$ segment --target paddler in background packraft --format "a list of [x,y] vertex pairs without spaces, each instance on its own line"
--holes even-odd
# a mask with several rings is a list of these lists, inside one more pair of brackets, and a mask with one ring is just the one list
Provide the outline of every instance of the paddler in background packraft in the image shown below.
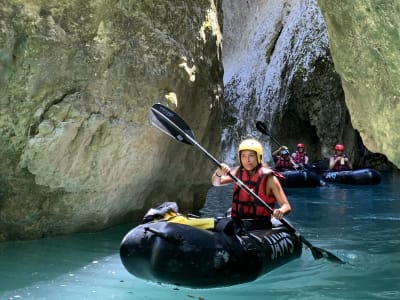
[[288,149],[288,147],[284,146],[282,146],[271,154],[274,160],[275,164],[274,170],[281,172],[289,170],[294,170],[298,168],[299,167],[292,158]]
[[307,152],[305,151],[305,147],[303,143],[298,143],[296,152],[292,153],[291,158],[292,156],[293,161],[302,168],[303,168],[308,164],[309,160],[309,158]]
[[350,170],[352,169],[352,165],[349,160],[349,159],[344,153],[345,147],[341,144],[337,144],[334,149],[335,153],[334,155],[330,157],[329,166],[329,168],[333,171],[343,171]]

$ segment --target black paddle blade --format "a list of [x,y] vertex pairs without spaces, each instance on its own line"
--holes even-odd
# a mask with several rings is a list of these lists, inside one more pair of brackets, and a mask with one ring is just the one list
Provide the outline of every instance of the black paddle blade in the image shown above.
[[158,128],[165,133],[170,136],[181,142],[191,145],[193,145],[192,141],[180,132],[180,130],[184,131],[188,136],[194,140],[194,135],[191,129],[181,117],[167,107],[159,103],[152,105],[150,110],[149,117],[151,124]]
[[325,258],[330,261],[335,263],[344,264],[345,264],[345,262],[330,252],[324,249],[317,247],[313,245],[306,239],[301,235],[298,232],[297,235],[301,241],[306,247],[307,248],[311,250],[314,259],[318,259]]
[[256,127],[260,132],[269,136],[270,135],[267,129],[267,128],[266,124],[261,121],[257,121],[256,123]]
[[324,249],[313,246],[310,249],[314,258],[314,259],[318,259],[325,258],[330,261],[335,263],[344,264],[345,264],[345,262],[330,252]]

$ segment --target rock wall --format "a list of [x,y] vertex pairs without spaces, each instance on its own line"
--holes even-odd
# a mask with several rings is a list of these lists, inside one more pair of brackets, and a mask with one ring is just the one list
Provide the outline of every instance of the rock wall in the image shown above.
[[[351,104],[353,97],[343,89],[343,73],[337,72],[332,56],[326,23],[316,0],[289,0],[277,1],[224,2],[224,39],[223,58],[225,70],[224,79],[224,93],[226,104],[224,108],[223,153],[227,153],[224,159],[231,164],[237,164],[236,148],[241,139],[250,135],[260,139],[264,144],[264,160],[272,164],[271,152],[278,148],[279,144],[288,146],[291,151],[295,151],[297,142],[303,142],[311,160],[328,159],[336,143],[343,143],[346,147],[346,152],[356,168],[373,167],[382,170],[390,170],[395,168],[385,155],[387,148],[378,148],[369,140],[373,137],[364,133],[371,128],[370,133],[379,132],[381,138],[385,137],[396,139],[397,135],[393,133],[389,124],[396,124],[398,114],[396,105],[391,106],[393,115],[383,103],[375,102],[369,94],[370,101]],[[265,121],[273,138],[263,135],[254,128],[257,120]],[[335,9],[342,11],[337,1],[336,6],[327,8],[327,16],[331,10],[335,16]],[[357,71],[352,70],[354,77],[363,72],[358,66]],[[369,127],[360,127],[361,119],[364,125],[374,123]],[[351,68],[351,63],[344,63],[344,68]],[[390,123],[381,120],[386,114]],[[368,107],[379,109],[368,111]],[[346,12],[351,15],[351,7]],[[337,46],[342,49],[350,47]],[[353,58],[353,64],[358,60]],[[368,84],[372,86],[372,80]]]
[[346,103],[351,115],[352,124],[359,132],[365,144],[371,151],[383,153],[398,167],[400,166],[400,153],[397,148],[400,143],[400,132],[397,127],[400,122],[400,38],[399,34],[400,20],[400,1],[376,1],[372,0],[360,1],[317,0],[320,6],[327,24],[330,46],[336,70],[340,75],[345,95]]
[[[357,143],[357,135],[352,126],[349,114],[345,104],[340,78],[336,72],[330,54],[326,26],[316,1],[311,0],[261,1],[241,2],[224,2],[224,45],[223,58],[225,69],[224,81],[225,87],[224,93],[226,102],[223,142],[223,148],[228,153],[225,159],[232,164],[237,164],[236,151],[238,144],[243,137],[251,135],[260,139],[265,144],[264,160],[272,163],[271,152],[279,147],[273,140],[257,131],[255,125],[257,119],[266,122],[273,137],[282,145],[287,145],[293,152],[298,142],[304,142],[311,159],[318,159],[330,156],[334,145],[338,142],[346,143],[352,160],[357,156],[357,151],[351,151]],[[246,26],[236,26],[242,23]]]
[[217,152],[219,141],[219,108],[222,95],[221,24],[221,1],[148,1],[120,0],[111,2],[103,0],[79,1],[68,0],[52,1],[2,0],[0,11],[0,240],[27,239],[86,230],[96,230],[126,221],[138,220],[148,208],[167,200],[178,201],[183,211],[200,209],[209,181],[209,175],[214,166],[194,148],[177,142],[150,125],[148,115],[150,105],[160,101],[178,112],[192,127],[198,141],[212,152]]

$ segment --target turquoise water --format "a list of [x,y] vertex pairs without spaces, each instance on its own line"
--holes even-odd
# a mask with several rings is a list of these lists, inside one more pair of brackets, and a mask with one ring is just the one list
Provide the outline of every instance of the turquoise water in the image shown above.
[[[132,276],[123,267],[119,258],[119,244],[123,237],[129,230],[131,226],[120,226],[102,232],[90,234],[79,234],[33,241],[0,243],[0,299],[133,299],[137,300],[168,299],[204,300],[247,299],[400,299],[400,181],[398,177],[386,176],[380,185],[359,187],[331,185],[327,187],[300,189],[287,189],[287,193],[293,207],[293,213],[287,218],[299,232],[314,245],[328,250],[347,261],[347,265],[337,265],[323,259],[314,260],[309,250],[304,250],[301,257],[265,275],[253,282],[235,286],[211,289],[191,289],[143,281]],[[222,215],[229,204],[229,188],[211,188],[208,197],[207,205],[202,209],[201,214]]]

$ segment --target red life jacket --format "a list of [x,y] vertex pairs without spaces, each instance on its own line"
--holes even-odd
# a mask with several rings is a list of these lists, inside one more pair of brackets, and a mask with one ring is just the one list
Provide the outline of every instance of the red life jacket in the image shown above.
[[299,164],[302,163],[300,164],[305,164],[305,158],[307,155],[307,153],[303,151],[303,152],[296,151],[294,158],[293,158],[295,163]]
[[[348,161],[344,161],[346,162],[342,165],[340,161],[341,160],[337,161],[332,169],[334,171],[342,171],[351,170],[349,165]],[[339,155],[334,154],[334,159],[336,159]],[[347,157],[346,155],[342,155],[340,156]]]
[[289,156],[288,155],[286,159],[281,156],[280,156],[277,161],[275,165],[275,169],[278,170],[284,170],[293,169],[293,165],[291,161]]
[[[270,219],[271,215],[265,207],[257,200],[237,184],[235,184],[233,191],[233,198],[231,212],[232,217],[238,217],[244,219]],[[275,197],[266,194],[266,181],[269,175],[277,176],[280,181],[285,179],[282,175],[272,170],[266,174],[261,166],[250,179],[248,172],[242,168],[240,168],[237,177],[249,188],[253,191],[266,203],[273,209],[276,201]]]

